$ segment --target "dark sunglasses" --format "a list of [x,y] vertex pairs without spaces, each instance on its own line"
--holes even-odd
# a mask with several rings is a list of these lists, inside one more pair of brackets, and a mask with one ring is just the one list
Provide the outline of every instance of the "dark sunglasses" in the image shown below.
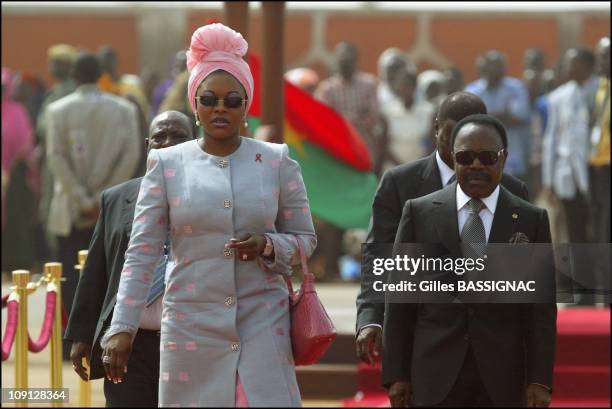
[[[242,106],[242,105],[247,99],[241,96],[237,95],[231,95],[222,99],[226,108],[237,108]],[[209,107],[216,107],[220,99],[217,95],[202,95],[202,96],[196,97],[196,101],[200,100],[199,101],[202,106]]]
[[466,166],[471,165],[476,157],[478,158],[480,163],[485,166],[491,166],[497,163],[500,156],[504,153],[504,149],[497,152],[493,151],[483,151],[477,152],[468,150],[464,150],[460,151],[454,153],[454,158],[455,162],[461,165]]

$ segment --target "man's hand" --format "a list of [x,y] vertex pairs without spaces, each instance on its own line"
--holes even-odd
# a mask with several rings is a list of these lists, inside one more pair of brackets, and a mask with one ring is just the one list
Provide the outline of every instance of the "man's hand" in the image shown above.
[[369,326],[371,327],[366,327],[360,330],[356,342],[356,349],[358,358],[372,366],[380,357],[382,350],[382,329],[377,326]]
[[392,384],[391,385],[388,392],[389,399],[392,407],[409,407],[410,405],[411,389],[410,382],[400,381]]
[[549,407],[551,399],[551,395],[550,390],[541,385],[533,384],[529,384],[526,389],[527,399],[527,407]]
[[[132,334],[125,332],[121,332],[112,336],[108,341],[102,355],[103,364],[106,374],[107,379],[115,383],[120,383],[124,373],[127,373],[127,365],[132,347]],[[106,363],[105,361],[105,357],[109,357]]]
[[90,364],[90,354],[91,346],[86,343],[82,342],[73,342],[71,349],[70,357],[73,364],[73,368],[83,381],[88,381],[88,376],[86,370],[83,366],[82,361],[85,357],[89,366]]

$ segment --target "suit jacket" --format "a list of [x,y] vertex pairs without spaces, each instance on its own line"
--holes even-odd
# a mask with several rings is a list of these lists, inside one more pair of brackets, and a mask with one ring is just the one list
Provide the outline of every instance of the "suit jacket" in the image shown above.
[[[428,406],[439,403],[449,392],[457,379],[469,346],[474,352],[482,379],[489,396],[496,405],[513,406],[525,406],[525,386],[530,383],[537,383],[552,387],[556,334],[556,304],[443,304],[387,303],[384,323],[383,340],[384,351],[382,374],[383,384],[387,386],[396,381],[410,381],[413,387],[413,404]],[[407,201],[404,207],[395,243],[441,243],[454,256],[461,257],[455,194],[456,182],[444,189],[423,197]],[[502,185],[488,243],[508,243],[510,237],[517,232],[525,233],[531,243],[551,243],[551,237],[547,212],[513,195]],[[552,268],[549,276],[555,277]]]
[[[434,153],[417,161],[398,166],[386,172],[381,181],[374,199],[372,215],[366,243],[393,243],[395,238],[404,203],[408,200],[427,195],[438,190],[442,189],[440,174]],[[357,322],[356,331],[368,324],[383,325],[384,303],[373,303],[372,284],[374,276],[367,271],[361,275],[361,290],[357,297]],[[527,186],[520,180],[508,174],[503,173],[501,184],[514,194],[528,201]],[[366,269],[371,265],[372,259],[382,255],[374,253],[365,245],[363,254],[363,265]]]
[[68,236],[73,228],[91,228],[91,222],[79,215],[82,209],[92,207],[99,202],[99,196],[102,191],[132,178],[139,162],[142,142],[139,126],[137,110],[131,103],[123,98],[97,90],[96,84],[83,84],[78,87],[75,92],[50,104],[46,109],[47,131],[46,141],[48,166],[53,175],[54,183],[53,195],[50,204],[48,228],[54,234],[64,237]]
[[84,342],[92,345],[90,379],[96,379],[104,376],[104,370],[101,361],[102,352],[98,340],[111,322],[122,269],[124,264],[124,255],[127,249],[130,237],[137,198],[142,178],[136,178],[104,191],[101,196],[100,214],[90,243],[88,256],[78,284],[65,335],[66,339],[75,342]]

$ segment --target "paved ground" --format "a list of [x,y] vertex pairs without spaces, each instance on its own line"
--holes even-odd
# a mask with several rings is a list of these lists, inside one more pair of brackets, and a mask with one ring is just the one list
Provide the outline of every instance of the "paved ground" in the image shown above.
[[[317,289],[324,304],[339,332],[344,333],[353,333],[354,329],[356,312],[355,307],[355,298],[358,291],[358,284],[318,284]],[[29,387],[50,387],[50,351],[48,346],[38,354],[29,353]],[[32,338],[37,339],[41,329],[44,313],[44,304],[45,294],[42,287],[28,298],[29,305],[28,326]],[[73,371],[70,363],[65,363],[63,367],[63,383],[70,391],[70,403],[63,406],[70,407],[79,407],[79,378]],[[8,388],[14,387],[15,371],[14,348],[8,360],[2,363],[2,388]],[[93,380],[91,384],[92,406],[104,406],[103,385],[103,380]],[[340,401],[312,401],[304,401],[304,407],[333,407],[340,406]],[[2,285],[2,295],[8,294],[11,283],[3,280]],[[6,318],[6,309],[2,309],[2,334],[4,337]],[[49,405],[39,405],[31,404],[30,407],[44,407]],[[7,403],[1,406],[11,407]]]

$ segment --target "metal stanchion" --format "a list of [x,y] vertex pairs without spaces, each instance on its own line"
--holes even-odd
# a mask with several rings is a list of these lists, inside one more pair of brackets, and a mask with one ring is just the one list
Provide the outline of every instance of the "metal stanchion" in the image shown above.
[[[30,274],[28,270],[16,270],[12,272],[13,283],[15,284],[18,301],[18,319],[15,343],[15,389],[21,389],[28,388],[28,318],[27,320],[28,290],[27,286]],[[27,407],[27,401],[17,403],[17,407]]]
[[[56,285],[56,304],[55,317],[53,323],[53,329],[51,339],[51,388],[63,388],[62,369],[62,308],[61,286],[62,268],[62,264],[57,262],[45,263],[45,273],[50,283]],[[63,402],[53,402],[52,407],[63,407]]]
[[[91,383],[88,381],[84,381],[79,377],[79,407],[91,407]],[[88,250],[82,250],[78,252],[78,256],[79,264],[75,265],[75,269],[77,269],[81,275],[88,255]],[[86,359],[87,358],[82,358],[82,363],[89,379],[90,373],[90,367]]]

